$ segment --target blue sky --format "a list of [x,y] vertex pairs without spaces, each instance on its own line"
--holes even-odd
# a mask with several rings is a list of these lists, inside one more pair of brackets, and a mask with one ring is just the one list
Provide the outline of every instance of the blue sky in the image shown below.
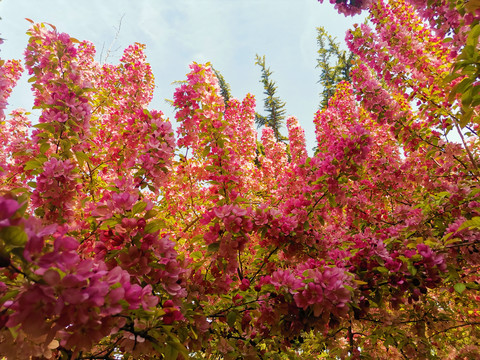
[[[146,54],[154,72],[156,87],[154,100],[149,107],[161,110],[173,121],[173,109],[165,103],[164,98],[172,99],[175,86],[171,82],[184,79],[191,62],[210,62],[225,78],[230,84],[233,96],[241,99],[248,93],[255,94],[257,101],[257,111],[263,112],[263,90],[260,82],[260,68],[254,64],[255,54],[266,55],[266,61],[278,86],[278,95],[285,101],[288,115],[296,115],[306,132],[308,150],[312,149],[315,144],[313,117],[318,105],[321,86],[317,83],[320,71],[316,68],[316,27],[321,26],[343,43],[346,30],[356,22],[363,22],[362,18],[347,18],[336,13],[331,4],[319,4],[316,0],[102,0],[2,0],[0,4],[0,36],[7,40],[0,48],[1,59],[22,58],[27,41],[26,32],[30,24],[24,18],[54,24],[59,31],[68,33],[79,40],[89,40],[96,46],[98,60],[103,49],[104,58],[108,48],[112,49],[108,62],[116,63],[124,48],[135,42],[147,44]],[[10,108],[22,107],[29,110],[33,102],[25,75],[9,100]],[[121,19],[121,28],[114,44],[115,37]]]

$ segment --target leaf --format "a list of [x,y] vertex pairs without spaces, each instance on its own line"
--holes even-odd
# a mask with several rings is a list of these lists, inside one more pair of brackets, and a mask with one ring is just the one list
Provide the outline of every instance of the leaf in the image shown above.
[[203,257],[203,253],[200,251],[196,251],[192,253],[191,252],[190,257],[194,260],[198,260],[202,258]]
[[45,143],[41,144],[40,148],[40,152],[43,154],[45,154],[48,150],[50,148],[50,144],[48,143]]
[[164,222],[159,220],[156,220],[149,223],[145,226],[145,233],[154,233],[162,229]]
[[462,105],[466,107],[467,106],[472,102],[472,96],[473,98],[472,92],[472,88],[470,87],[462,94],[461,99]]
[[55,127],[50,123],[39,123],[33,126],[34,127],[38,129],[48,130],[49,132],[54,133],[55,131]]
[[27,162],[26,161],[24,168],[25,171],[29,170],[33,170],[40,169],[43,167],[43,162],[41,162],[38,160],[31,160]]
[[28,238],[27,234],[23,231],[23,229],[17,226],[10,226],[0,230],[0,238],[4,240],[8,245],[15,247],[21,247],[27,242]]
[[134,215],[140,213],[144,211],[147,205],[148,204],[142,201],[135,204],[132,209],[132,214]]
[[456,283],[454,286],[455,291],[456,291],[460,294],[462,294],[466,289],[466,285],[463,283]]
[[473,81],[469,77],[465,78],[458,84],[454,87],[454,92],[459,93],[463,93],[469,87],[471,87]]
[[75,153],[75,157],[76,157],[78,162],[80,166],[83,166],[84,163],[90,163],[90,159],[84,152],[78,151],[76,152]]
[[148,109],[143,109],[143,113],[149,117],[151,120],[152,118],[152,116]]
[[377,266],[379,267],[374,268],[381,273],[388,273],[389,271],[388,269],[382,266]]
[[167,348],[170,347],[175,351],[170,350],[172,355],[175,354],[175,357],[171,359],[176,360],[177,358],[179,353],[183,354],[185,358],[187,358],[189,353],[186,347],[182,344],[175,338],[170,338],[170,339],[167,343]]
[[206,146],[202,152],[202,155],[205,157],[209,155],[210,153],[210,147],[208,146]]
[[361,280],[355,280],[355,283],[358,285],[366,285],[369,283]]
[[145,215],[144,218],[147,220],[152,218],[156,216],[158,212],[157,211],[152,209],[153,210],[148,210]]
[[220,242],[216,242],[209,244],[207,248],[208,252],[217,252],[219,248],[220,244]]
[[[467,39],[466,44],[469,45],[475,46],[478,42],[478,38],[480,34],[480,24],[476,24],[470,31],[470,32]],[[478,0],[470,0],[469,3],[476,2],[477,2],[476,7],[477,8],[479,7]]]
[[166,349],[165,347],[164,359],[167,360],[177,360],[178,354],[179,353],[177,349],[173,346],[171,344],[167,344]]
[[233,328],[235,325],[235,324],[238,314],[236,311],[232,311],[230,312],[229,312],[226,319],[229,326]]
[[8,291],[4,296],[0,298],[0,304],[2,304],[6,301],[15,297],[16,297],[19,292],[19,290],[14,290],[12,291]]
[[415,276],[417,274],[417,270],[416,267],[411,264],[410,263],[407,267],[409,271],[412,275],[413,276]]
[[459,228],[458,230],[462,230],[468,228],[473,228],[480,229],[480,217],[474,217],[470,220],[468,220],[463,223]]
[[395,343],[395,342],[393,338],[394,337],[388,336],[387,336],[384,342],[384,345],[387,349],[390,345],[394,345]]

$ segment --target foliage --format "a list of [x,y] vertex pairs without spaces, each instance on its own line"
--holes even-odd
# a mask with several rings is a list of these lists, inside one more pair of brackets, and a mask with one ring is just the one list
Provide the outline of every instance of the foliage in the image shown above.
[[[256,155],[255,98],[230,99],[227,108],[215,73],[208,64],[192,64],[186,78],[174,93],[176,137],[169,120],[159,111],[146,109],[154,91],[153,76],[140,43],[127,48],[118,65],[95,63],[93,44],[79,41],[46,24],[32,24],[25,63],[40,114],[39,122],[32,126],[25,111],[17,110],[5,117],[6,100],[22,71],[22,63],[12,60],[0,62],[0,355],[11,359],[34,358],[113,359],[216,359],[451,359],[478,358],[480,330],[479,293],[480,236],[479,127],[475,89],[476,71],[469,71],[463,52],[477,53],[477,16],[461,7],[456,10],[439,1],[427,8],[423,1],[337,1],[337,8],[350,14],[367,8],[370,23],[357,26],[348,33],[348,47],[357,57],[350,83],[341,82],[328,107],[315,113],[317,153],[308,157],[303,130],[293,116],[287,119],[289,152],[268,125],[261,132],[262,153]],[[447,15],[457,27],[451,41],[444,40],[451,33],[439,19]],[[451,133],[456,131],[460,142],[451,141]]]
[[217,70],[213,68],[212,68],[218,80],[218,83],[220,87],[221,91],[220,93],[224,100],[225,104],[225,106],[228,106],[228,103],[232,97],[231,90],[230,86],[221,73]]
[[319,108],[322,109],[327,108],[329,99],[334,95],[336,87],[341,81],[351,82],[350,73],[355,57],[353,53],[341,50],[340,45],[323,27],[317,27],[317,43],[319,48],[317,52],[318,56],[317,61],[317,68],[321,69],[320,79],[319,82],[322,86],[321,100]]
[[255,121],[258,127],[267,126],[273,130],[276,141],[283,141],[287,140],[280,132],[284,122],[286,110],[284,109],[286,104],[276,95],[277,87],[274,81],[270,78],[272,74],[269,68],[266,67],[265,56],[261,57],[257,53],[255,64],[261,67],[262,76],[260,82],[263,84],[265,97],[264,102],[264,108],[267,113],[266,117],[257,113]]

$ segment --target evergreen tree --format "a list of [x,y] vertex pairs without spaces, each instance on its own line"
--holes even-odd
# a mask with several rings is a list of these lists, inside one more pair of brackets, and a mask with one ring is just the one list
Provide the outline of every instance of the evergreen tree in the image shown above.
[[267,125],[273,129],[274,135],[277,141],[285,141],[288,139],[280,133],[280,129],[282,128],[285,117],[286,110],[284,109],[286,104],[276,95],[277,86],[274,81],[269,78],[272,74],[269,68],[266,67],[265,60],[265,56],[261,57],[257,53],[255,64],[261,66],[262,76],[260,82],[263,84],[265,97],[264,102],[264,108],[267,114],[266,117],[257,113],[255,121],[258,127],[261,127]]
[[225,105],[228,106],[228,101],[232,98],[230,85],[227,83],[223,76],[219,71],[212,67],[212,69],[214,72],[218,80],[221,91],[221,94],[224,99]]
[[319,108],[323,109],[328,106],[328,100],[332,97],[335,92],[337,84],[342,81],[350,81],[350,71],[355,55],[349,51],[341,50],[338,42],[322,27],[317,27],[317,41],[319,48],[317,52],[319,56],[317,59],[317,68],[321,68],[321,71],[319,83],[322,85],[323,89],[320,95],[321,99]]

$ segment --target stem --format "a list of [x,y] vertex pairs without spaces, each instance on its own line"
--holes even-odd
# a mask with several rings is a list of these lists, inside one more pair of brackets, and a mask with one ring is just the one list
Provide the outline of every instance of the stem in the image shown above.
[[[265,265],[266,263],[266,261],[264,261],[260,268],[257,271],[250,279],[250,283],[252,283],[256,277],[261,271]],[[279,249],[278,245],[276,248],[269,253],[266,259],[267,260]]]
[[467,326],[480,325],[480,322],[474,322],[470,323],[466,323],[453,326],[443,330],[437,332],[430,336],[430,339],[436,336],[454,329]]
[[467,152],[469,158],[473,166],[477,173],[479,173],[479,170],[477,165],[474,159],[473,155],[467,145],[463,135],[457,121],[454,122],[455,126],[455,127],[462,141],[462,143],[466,152]]

